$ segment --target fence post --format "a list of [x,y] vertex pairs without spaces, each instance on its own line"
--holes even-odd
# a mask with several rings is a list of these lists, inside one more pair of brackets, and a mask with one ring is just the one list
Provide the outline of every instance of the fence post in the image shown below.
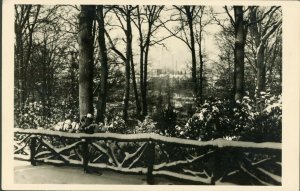
[[226,152],[228,155],[228,150],[225,149],[227,148],[216,148],[215,153],[212,155],[214,156],[212,160],[213,165],[212,166],[212,170],[211,185],[215,185],[217,180],[223,176],[225,172],[226,166],[223,165],[230,165],[232,164],[228,163],[230,161],[224,162],[224,161],[226,157]]
[[216,148],[215,153],[214,152],[212,161],[212,165],[211,169],[212,167],[211,181],[210,185],[214,185],[217,183],[215,183],[218,177],[221,166],[220,163],[220,157],[223,157],[220,154],[220,148]]
[[88,168],[89,156],[88,144],[88,140],[87,139],[83,139],[83,148],[82,146],[83,152],[83,164],[84,172],[87,173],[89,172]]
[[36,152],[35,147],[36,149],[36,142],[37,138],[36,136],[32,136],[30,139],[30,159],[31,165],[36,166],[35,156]]
[[148,161],[146,162],[148,162],[147,166],[148,164],[147,171],[147,176],[146,181],[147,179],[147,184],[151,184],[150,185],[154,184],[153,169],[153,167],[155,159],[155,146],[154,142],[151,142],[151,140],[148,144],[148,152],[147,157],[148,155]]

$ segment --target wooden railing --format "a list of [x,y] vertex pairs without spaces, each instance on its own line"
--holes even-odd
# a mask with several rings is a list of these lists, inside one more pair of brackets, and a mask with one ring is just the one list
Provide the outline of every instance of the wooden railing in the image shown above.
[[28,129],[15,129],[15,158],[31,161],[31,165],[35,165],[39,162],[55,164],[72,165],[82,166],[85,171],[87,172],[94,168],[107,169],[125,173],[134,173],[145,174],[147,179],[147,184],[155,184],[154,176],[167,176],[189,181],[199,184],[225,184],[225,183],[249,185],[281,185],[281,143],[266,142],[262,143],[231,141],[220,139],[205,142],[168,137],[163,136],[156,134],[126,134],[104,133],[87,134],[83,133],[71,133],[55,131]]

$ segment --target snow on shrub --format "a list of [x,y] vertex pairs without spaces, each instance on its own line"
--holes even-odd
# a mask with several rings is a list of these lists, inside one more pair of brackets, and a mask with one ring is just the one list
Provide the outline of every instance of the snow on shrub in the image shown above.
[[266,93],[263,106],[264,106],[261,112],[256,117],[253,124],[257,124],[255,128],[251,129],[251,133],[250,131],[246,136],[245,134],[245,139],[252,141],[272,141],[281,142],[282,138],[282,102],[281,95],[277,96],[270,96],[270,94]]
[[35,101],[33,102],[25,102],[25,103],[21,109],[18,107],[15,108],[15,126],[19,128],[46,129],[50,128],[54,126],[59,122],[65,121],[65,119],[70,119],[77,122],[77,116],[76,114],[78,109],[72,105],[65,105],[63,106],[57,103],[53,103],[50,108],[49,103],[45,102],[47,103],[42,104],[41,100],[40,102]]
[[185,127],[176,127],[177,135],[180,137],[205,141],[220,138],[224,138],[228,140],[240,140],[261,142],[264,141],[272,141],[281,142],[281,122],[282,118],[281,115],[282,109],[281,96],[268,96],[264,93],[263,102],[259,105],[265,108],[261,111],[257,111],[257,103],[252,99],[246,96],[242,100],[241,102],[236,102],[228,100],[214,100],[206,101],[198,108],[196,112],[188,121]]
[[20,128],[31,128],[35,129],[39,128],[45,128],[51,126],[52,121],[51,118],[44,116],[49,113],[49,108],[46,106],[42,106],[42,102],[31,102],[27,103],[27,101],[22,108],[23,109],[16,108],[15,111],[15,125]]
[[164,108],[157,112],[152,115],[153,121],[155,121],[156,129],[156,133],[158,133],[165,136],[172,136],[172,137],[176,136],[175,132],[175,128],[178,122],[178,114],[177,112],[171,104],[168,104],[167,107]]
[[117,116],[113,117],[108,123],[107,121],[106,128],[107,126],[107,131],[113,133],[126,133],[126,131],[127,131],[125,122],[120,116]]
[[138,121],[138,125],[135,128],[135,132],[133,133],[159,133],[159,129],[158,131],[156,127],[157,122],[154,122],[152,118],[150,116],[146,116],[144,120],[141,122],[142,121]]
[[[73,110],[69,110],[66,116],[59,107],[55,107],[51,110],[37,102],[25,104],[24,108],[20,111],[16,111],[17,115],[15,119],[18,127],[25,128],[49,128],[56,131],[93,133],[98,132],[106,132],[127,134],[134,133],[155,133],[168,136],[205,141],[220,138],[230,140],[253,141],[257,142],[270,141],[280,142],[282,133],[282,104],[281,95],[277,96],[272,95],[267,92],[263,92],[255,100],[246,96],[239,102],[228,100],[222,100],[218,99],[212,100],[207,100],[197,108],[196,112],[188,120],[184,126],[179,124],[177,119],[181,119],[176,111],[171,106],[154,115],[145,117],[144,121],[140,121],[132,128],[128,127],[123,119],[118,115],[111,115],[110,118],[106,117],[104,123],[95,124],[92,114],[87,114],[79,123]],[[48,112],[48,116],[44,114]],[[69,117],[64,120],[67,115]]]
[[70,132],[74,133],[75,132],[80,132],[80,123],[78,123],[74,121],[73,122],[69,119],[66,120],[62,122],[59,122],[52,127],[48,129],[58,131]]

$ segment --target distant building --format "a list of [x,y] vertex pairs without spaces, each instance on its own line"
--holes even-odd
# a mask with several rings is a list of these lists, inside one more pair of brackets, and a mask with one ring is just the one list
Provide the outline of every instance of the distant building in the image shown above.
[[152,69],[151,73],[152,71],[152,76],[156,76],[155,77],[160,75],[163,74],[163,70],[161,69]]
[[180,71],[169,69],[151,69],[149,77],[152,78],[167,78],[165,77],[172,79],[176,79],[181,80],[186,79],[190,77],[190,73],[185,70],[178,70]]

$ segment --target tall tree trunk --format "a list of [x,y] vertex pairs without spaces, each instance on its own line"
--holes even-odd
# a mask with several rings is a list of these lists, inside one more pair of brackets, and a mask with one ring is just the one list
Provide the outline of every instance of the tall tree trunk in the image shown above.
[[192,56],[192,78],[194,94],[196,97],[198,92],[197,89],[198,89],[197,86],[198,86],[197,83],[196,64],[196,60],[195,43],[194,35],[193,24],[193,17],[190,8],[190,6],[185,6],[187,18],[189,28],[190,36],[190,48]]
[[46,74],[47,70],[46,72],[47,55],[47,40],[45,35],[44,34],[43,51],[42,56],[43,54],[42,60],[43,64],[42,65],[42,92],[41,96],[42,106],[43,120],[45,117],[46,112],[45,107],[46,98],[47,84]]
[[140,57],[140,76],[140,86],[141,100],[142,104],[141,109],[143,117],[144,115],[144,99],[143,95],[144,89],[144,46],[143,41],[142,26],[140,10],[139,6],[137,6],[137,27],[139,34],[139,39]]
[[[152,24],[151,22],[148,22],[148,29],[146,39],[144,44],[141,42],[140,46],[141,58],[140,57],[142,65],[141,64],[141,68],[143,71],[142,80],[141,78],[142,84],[141,90],[142,104],[142,114],[144,117],[148,115],[148,111],[147,96],[147,88],[148,68],[148,58],[150,46],[150,40],[151,36]],[[141,30],[140,33],[140,38],[144,38],[142,36]]]
[[[28,79],[27,81],[28,73],[28,69],[31,58],[33,42],[33,35],[35,26],[37,22],[37,18],[38,18],[41,6],[42,5],[37,5],[36,7],[37,9],[35,13],[32,23],[28,23],[30,22],[30,18],[29,17],[27,22],[28,24],[28,44],[26,48],[26,54],[24,62],[24,72],[23,70],[24,80],[23,84],[24,88],[24,95],[27,99],[29,92],[32,91],[29,87],[28,89]],[[33,6],[29,6],[29,10],[31,10],[31,7]]]
[[259,31],[258,26],[257,19],[258,21],[257,14],[257,8],[255,7],[250,7],[250,21],[255,24],[253,24],[250,29],[251,32],[254,37],[254,41],[256,50],[255,60],[256,64],[256,72],[257,70],[256,77],[257,78],[256,85],[256,92],[257,96],[259,96],[261,91],[264,91],[265,89],[265,75],[264,58],[265,46],[265,42],[262,42],[261,35]]
[[98,8],[98,19],[99,31],[98,35],[99,53],[100,60],[101,66],[101,77],[100,88],[98,96],[97,111],[96,119],[96,123],[102,122],[103,124],[104,120],[104,115],[106,110],[107,90],[108,71],[107,54],[107,50],[105,40],[105,29],[104,20],[103,5],[99,5]]
[[262,45],[256,50],[258,51],[256,56],[257,66],[257,85],[256,91],[257,89],[257,94],[260,94],[260,92],[265,91],[265,78],[266,72],[265,72],[264,55],[265,49],[264,45]]
[[131,57],[130,62],[131,60],[131,66],[132,80],[134,93],[136,105],[136,110],[137,116],[140,116],[141,112],[141,107],[138,93],[137,88],[137,86],[135,74],[135,71],[133,59],[132,49],[131,52]]
[[131,30],[131,26],[130,21],[131,23],[130,16],[130,11],[128,6],[127,5],[126,16],[126,24],[127,28],[126,33],[126,53],[125,72],[125,93],[123,103],[123,119],[127,124],[128,118],[128,112],[129,102],[130,84],[130,60],[131,44],[132,37]]
[[243,6],[234,6],[235,24],[235,47],[234,51],[235,63],[235,76],[234,74],[235,79],[234,82],[235,82],[234,86],[235,92],[234,99],[237,100],[241,101],[242,98],[244,94],[244,51],[246,34],[245,23],[243,16]]
[[273,53],[273,55],[270,61],[271,65],[269,71],[268,79],[268,83],[270,86],[271,88],[273,81],[274,77],[273,74],[273,68],[275,64],[276,60],[276,58],[280,56],[281,55],[277,55],[280,54],[279,47],[278,42],[279,44],[278,39],[276,39],[275,43],[274,41],[275,45],[274,45],[275,47]]
[[[146,109],[145,105],[146,101],[145,103],[144,90],[144,51],[143,44],[144,43],[140,42],[140,90],[141,94],[142,108],[142,115],[145,116],[145,113],[148,113],[143,111],[147,110]],[[140,34],[140,38],[142,38],[142,34]]]
[[[29,39],[29,46],[25,47],[24,44],[26,38],[25,30],[28,26],[29,30],[28,36],[32,38],[32,30],[34,25],[34,23],[32,27],[29,26],[29,20],[32,7],[32,5],[20,5],[21,11],[22,12],[17,14],[21,17],[15,19],[16,46],[16,51],[17,57],[16,57],[18,69],[18,80],[17,85],[19,93],[18,98],[20,109],[22,109],[27,97],[26,78],[27,73],[25,68],[27,68],[28,63],[28,59],[26,59],[30,57],[29,51],[30,52],[32,40]],[[23,52],[25,48],[27,51]],[[33,22],[36,22],[36,18],[35,21]]]
[[22,31],[20,27],[16,24],[15,28],[16,38],[16,62],[15,60],[16,66],[16,74],[15,78],[17,79],[16,84],[16,86],[18,90],[17,94],[18,96],[18,104],[21,110],[23,103],[23,102],[25,99],[23,83],[23,64],[23,44]]
[[[150,44],[150,32],[148,32],[148,35],[146,41],[145,53],[144,64],[144,72],[143,77],[144,77],[143,81],[143,85],[142,100],[142,112],[143,116],[146,116],[148,113],[147,96],[147,85],[148,69],[148,59]],[[151,28],[149,28],[149,31],[151,31]]]
[[203,76],[204,64],[203,60],[202,45],[202,24],[200,20],[199,38],[197,40],[199,48],[199,65],[200,63],[199,72],[199,85],[198,92],[197,96],[198,104],[201,104],[203,100]]
[[281,20],[275,23],[271,24],[270,25],[270,20],[277,9],[277,8],[272,7],[271,9],[270,7],[270,12],[268,13],[269,17],[269,20],[264,24],[262,23],[259,25],[264,25],[264,27],[262,26],[260,31],[258,25],[257,11],[257,7],[250,7],[250,17],[251,23],[255,23],[251,26],[251,31],[254,37],[256,50],[255,60],[256,60],[257,79],[256,86],[256,90],[257,96],[259,96],[261,91],[265,91],[266,81],[266,71],[265,54],[265,50],[267,45],[267,39],[278,29],[281,24]]
[[79,19],[79,30],[78,34],[79,50],[79,102],[80,118],[88,114],[93,114],[93,88],[92,90],[93,82],[93,38],[92,34],[93,22],[95,15],[95,6],[89,5],[81,5],[81,11],[78,17]]
[[131,65],[132,81],[133,87],[135,99],[136,105],[136,112],[137,116],[140,116],[141,112],[141,106],[138,93],[137,86],[136,78],[135,73],[134,63],[133,59],[132,44],[132,33],[131,20],[128,21],[131,22],[127,24],[129,24],[128,27],[130,27],[126,29],[129,31],[127,32],[131,34],[130,43],[130,61]]
[[200,42],[199,51],[199,57],[200,63],[199,78],[199,88],[198,93],[199,91],[198,95],[199,101],[201,104],[203,100],[203,75],[204,67],[203,56],[201,48],[201,44]]
[[154,31],[158,29],[159,26],[155,26],[154,24],[157,19],[158,21],[159,15],[160,13],[163,8],[163,6],[155,6],[153,5],[151,6],[148,5],[143,7],[145,12],[143,19],[144,17],[148,25],[148,29],[144,36],[142,30],[142,24],[144,23],[142,19],[141,20],[141,15],[139,6],[137,6],[137,23],[136,25],[138,29],[140,41],[139,48],[140,46],[140,86],[142,105],[142,116],[145,117],[148,113],[147,95],[148,89],[147,91],[148,82],[147,84],[148,74],[148,58],[150,46],[150,42],[151,36],[152,36]]

